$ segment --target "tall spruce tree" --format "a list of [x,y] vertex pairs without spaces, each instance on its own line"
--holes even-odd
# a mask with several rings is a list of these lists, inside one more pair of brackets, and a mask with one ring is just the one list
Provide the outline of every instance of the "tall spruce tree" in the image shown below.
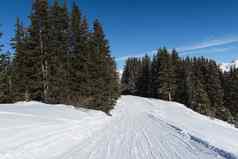
[[121,88],[122,94],[127,95],[138,95],[139,90],[138,89],[136,84],[138,80],[140,71],[142,66],[141,60],[138,58],[130,58],[126,60],[126,62],[122,76],[121,81]]
[[[79,94],[84,91],[82,90],[81,89],[81,78],[81,73],[79,73],[79,72],[81,68],[80,56],[82,48],[82,43],[83,43],[82,39],[81,30],[81,13],[79,8],[77,4],[74,1],[70,17],[70,43],[69,62],[69,88],[70,90],[68,99],[70,102],[70,104],[78,105],[83,104],[85,104],[82,99],[79,99],[81,95]],[[79,101],[79,100],[81,100],[80,104]]]
[[159,98],[159,86],[160,82],[159,77],[160,66],[159,61],[159,56],[160,52],[159,51],[161,50],[158,50],[158,53],[157,54],[153,56],[151,67],[151,87],[152,85],[151,90],[151,96],[154,98]]
[[136,86],[138,90],[138,95],[144,97],[151,97],[152,92],[151,85],[152,84],[151,81],[151,60],[149,56],[147,55],[145,55],[142,59],[141,65],[142,65],[140,70],[139,73],[139,77],[138,77],[136,82]]
[[191,66],[189,62],[187,61],[189,59],[185,60],[179,60],[176,67],[176,84],[175,97],[175,101],[188,105],[189,101],[189,95],[190,97],[189,91],[191,88],[190,79],[190,75],[191,71],[188,69],[192,67]]
[[30,84],[31,79],[30,78],[33,73],[30,68],[32,65],[30,62],[29,56],[27,53],[28,49],[27,44],[29,36],[27,32],[19,18],[17,18],[16,24],[15,35],[13,39],[12,40],[12,46],[14,50],[15,48],[15,57],[13,60],[13,73],[14,71],[13,78],[13,83],[14,95],[15,101],[22,101],[20,100],[28,101],[30,100],[29,91]]
[[193,84],[193,88],[191,104],[191,108],[196,111],[202,114],[209,115],[210,112],[209,111],[210,104],[211,104],[208,96],[206,91],[204,90],[204,86],[202,84],[198,79],[194,79]]
[[113,108],[112,107],[115,103],[119,95],[118,94],[119,85],[118,76],[116,69],[116,65],[114,59],[111,57],[108,42],[105,37],[105,35],[101,24],[98,20],[94,20],[92,40],[94,45],[93,47],[94,49],[94,53],[95,59],[94,57],[95,63],[95,74],[94,74],[92,79],[94,83],[93,84],[95,96],[95,100],[94,104],[97,108],[106,112]]
[[94,91],[92,85],[92,78],[91,74],[90,69],[91,68],[95,67],[95,64],[93,60],[92,53],[90,46],[90,38],[91,34],[89,32],[88,23],[86,17],[83,17],[82,20],[80,27],[80,35],[81,35],[80,39],[81,41],[79,46],[80,52],[79,56],[78,57],[79,62],[78,64],[78,68],[81,73],[79,74],[78,78],[80,86],[79,89],[80,89],[79,100],[83,102],[80,104],[85,105],[90,104],[91,96],[92,92]]
[[[15,50],[15,56],[12,60],[8,55],[1,55],[0,76],[1,86],[0,96],[2,97],[0,102],[15,101],[26,100],[24,101],[35,100],[42,101],[48,103],[57,103],[72,104],[76,106],[86,106],[94,109],[98,109],[107,112],[112,108],[119,96],[119,86],[118,75],[115,62],[110,53],[108,41],[107,41],[101,24],[96,20],[93,27],[93,32],[89,32],[88,24],[86,17],[81,18],[81,14],[79,8],[74,2],[71,14],[69,17],[66,0],[63,5],[57,0],[53,1],[52,5],[48,7],[48,0],[34,0],[32,10],[30,17],[30,26],[26,29],[18,18],[17,20],[15,37],[12,40],[12,45]],[[14,101],[12,97],[14,95]]]
[[53,103],[66,103],[67,97],[70,92],[69,88],[67,87],[69,86],[68,81],[69,77],[68,72],[68,65],[69,59],[68,61],[69,44],[69,40],[70,36],[69,31],[69,21],[68,12],[66,4],[65,3],[62,7],[57,0],[55,0],[52,6],[49,11],[49,23],[48,21],[49,25],[48,37],[49,43],[48,42],[49,51],[46,56],[47,56],[48,70],[47,69],[48,75],[48,102]]
[[0,103],[9,103],[13,101],[12,96],[12,88],[11,71],[11,63],[10,56],[7,54],[0,54]]
[[216,110],[216,117],[221,118],[224,120],[227,120],[225,116],[223,116],[225,111],[229,111],[224,108],[224,101],[223,103],[224,95],[224,90],[223,90],[221,81],[220,76],[219,69],[215,62],[210,60],[207,65],[206,78],[206,88],[209,98],[211,102],[211,109]]
[[49,45],[48,47],[49,41],[49,26],[48,21],[48,1],[46,0],[35,0],[33,4],[32,12],[30,17],[31,23],[30,27],[29,28],[29,37],[27,41],[27,53],[29,58],[27,62],[32,67],[28,67],[29,72],[29,84],[30,82],[29,89],[29,93],[30,99],[35,100],[41,101],[48,102],[49,84],[48,73],[49,75],[48,68],[48,61]]
[[225,95],[224,99],[226,108],[228,108],[233,116],[236,117],[237,115],[238,109],[237,105],[238,101],[238,69],[234,68],[231,68],[230,72],[226,73],[225,76],[225,82],[226,80],[225,87]]
[[172,67],[171,59],[171,55],[169,53],[166,48],[164,48],[159,51],[159,61],[158,59],[159,67],[159,75],[158,77],[160,82],[159,83],[159,98],[166,100],[167,100],[171,101],[172,99],[173,83],[171,82],[174,82],[172,78],[174,71]]
[[169,77],[170,75],[169,80],[170,80],[169,83],[171,84],[169,84],[171,96],[171,100],[175,101],[176,99],[176,95],[178,88],[176,87],[178,87],[180,83],[180,79],[178,79],[179,73],[179,67],[181,66],[180,63],[180,59],[178,55],[178,53],[174,48],[171,53],[170,58],[169,64],[170,64],[169,68],[170,72],[169,70]]

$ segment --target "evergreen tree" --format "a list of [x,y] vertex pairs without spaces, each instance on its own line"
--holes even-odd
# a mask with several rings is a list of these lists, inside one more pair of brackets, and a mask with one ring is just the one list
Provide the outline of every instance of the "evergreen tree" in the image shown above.
[[144,97],[151,97],[152,90],[151,89],[151,61],[149,56],[148,55],[144,55],[146,56],[142,58],[142,64],[141,68],[139,72],[139,76],[136,82],[136,86],[138,91],[138,95]]
[[28,101],[30,100],[29,91],[30,84],[31,79],[29,77],[34,73],[30,71],[32,66],[29,62],[30,61],[29,57],[27,53],[27,41],[29,37],[22,23],[21,23],[19,18],[17,18],[16,25],[15,35],[13,39],[12,40],[12,46],[14,50],[15,48],[15,57],[13,61],[13,73],[14,71],[13,78],[13,83],[14,95],[15,101],[22,101],[20,100]]
[[10,56],[6,54],[1,54],[0,57],[0,103],[8,103],[12,102],[12,88],[11,71],[11,65]]
[[88,23],[86,17],[83,17],[81,24],[80,35],[82,36],[80,37],[81,41],[79,46],[80,52],[78,58],[79,63],[78,64],[78,71],[82,73],[78,74],[79,87],[80,91],[79,98],[80,101],[83,101],[82,105],[88,104],[88,101],[90,101],[90,95],[92,94],[93,90],[92,86],[91,88],[92,80],[91,82],[92,77],[90,75],[90,68],[95,67],[94,62],[93,60],[92,62],[92,57],[90,56],[92,53],[90,49],[90,34],[88,30]]
[[159,75],[158,77],[160,82],[159,83],[159,98],[166,100],[172,101],[172,85],[171,80],[172,82],[171,76],[173,72],[173,71],[171,67],[171,57],[166,48],[164,48],[159,51],[159,61],[158,59],[159,67]]
[[189,59],[185,59],[187,60],[179,60],[176,67],[176,84],[175,97],[175,101],[188,105],[190,103],[189,101],[191,94],[190,96],[191,88],[191,73],[190,67],[191,69],[191,63],[190,65]]
[[1,55],[0,72],[0,92],[1,102],[18,101],[23,100],[27,101],[32,100],[42,101],[48,103],[53,103],[72,104],[76,106],[86,106],[93,109],[98,109],[107,112],[112,108],[119,96],[119,86],[118,75],[115,62],[110,53],[109,45],[104,33],[102,26],[97,19],[94,23],[93,32],[89,32],[88,24],[86,17],[81,18],[81,14],[78,6],[74,2],[71,14],[69,17],[66,0],[62,6],[59,1],[55,0],[51,6],[48,6],[48,0],[34,0],[30,20],[30,26],[25,29],[18,17],[16,25],[16,32],[11,44],[15,50],[15,56],[12,60],[8,55]]
[[136,58],[130,58],[126,60],[126,62],[122,76],[121,81],[121,86],[122,94],[127,95],[137,95],[139,91],[136,84],[139,78],[139,73],[141,69],[142,64],[140,59]]
[[29,28],[29,37],[27,41],[27,50],[28,58],[29,58],[27,62],[30,67],[27,68],[29,73],[29,95],[31,100],[36,100],[41,101],[48,102],[49,84],[48,73],[49,75],[48,68],[48,58],[49,48],[48,43],[49,45],[49,39],[48,34],[49,36],[48,11],[48,1],[46,0],[35,0],[33,4],[33,7],[32,12],[30,17],[31,23],[30,27]]
[[118,79],[118,75],[116,71],[116,65],[114,59],[111,57],[108,42],[105,37],[103,29],[99,21],[95,19],[94,25],[94,29],[92,39],[94,46],[93,45],[94,51],[93,51],[95,59],[94,57],[94,59],[96,64],[95,67],[95,71],[92,79],[94,90],[94,96],[95,100],[94,104],[97,110],[97,108],[106,112],[113,108],[112,107],[119,95],[118,96],[119,83]]
[[[70,105],[71,104],[77,105],[84,104],[88,104],[83,102],[82,103],[82,99],[79,99],[81,95],[81,93],[85,90],[82,90],[82,82],[81,80],[82,78],[80,70],[81,68],[80,56],[82,49],[82,47],[86,48],[88,46],[83,46],[84,41],[83,43],[81,32],[81,24],[82,26],[81,19],[81,13],[79,8],[77,4],[74,1],[70,17],[70,43],[69,62],[68,68],[69,72],[69,91],[70,89],[68,100]],[[79,100],[81,100],[80,104],[79,101]]]
[[[0,103],[8,103],[13,102],[13,98],[12,81],[12,69],[11,56],[10,52],[8,52],[5,54],[2,53],[2,47],[5,45],[0,44]],[[0,31],[0,38],[1,38],[3,34]]]
[[[225,109],[223,103],[224,94],[224,90],[223,90],[221,81],[220,76],[219,69],[215,62],[213,61],[209,61],[208,66],[207,73],[206,88],[209,98],[211,102],[211,107],[214,109],[216,109],[216,117],[220,117],[223,116]],[[223,120],[225,120],[224,118]]]
[[66,4],[62,7],[57,0],[54,2],[52,7],[50,7],[49,16],[49,32],[48,36],[49,40],[48,46],[50,51],[47,53],[48,73],[48,102],[53,103],[66,103],[66,101],[67,97],[70,92],[69,88],[68,87],[68,81],[69,77],[68,72],[68,62],[69,42],[69,37],[70,39],[68,20],[69,22],[68,12]]
[[225,87],[225,95],[224,99],[226,108],[229,109],[233,116],[236,117],[238,110],[237,104],[238,102],[238,69],[232,68],[229,73],[226,73],[225,76],[225,82],[226,80]]
[[170,56],[169,65],[170,65],[169,68],[169,77],[170,75],[169,80],[170,80],[169,83],[171,84],[169,84],[171,96],[171,100],[176,100],[176,95],[178,88],[176,87],[178,87],[180,83],[180,79],[178,79],[180,68],[178,67],[182,66],[180,64],[180,59],[176,50],[174,49],[173,49]]
[[159,66],[160,68],[159,61],[159,53],[160,55],[159,51],[160,51],[159,49],[157,54],[153,56],[151,67],[151,87],[152,85],[151,92],[151,96],[154,98],[159,98],[159,83],[160,85],[159,77],[159,73],[160,69]]
[[235,127],[238,128],[238,113],[236,113],[235,120]]
[[205,90],[204,91],[204,87],[200,81],[194,76],[193,81],[193,89],[191,103],[191,108],[196,111],[202,114],[209,115],[210,112],[209,111],[210,104],[211,104],[208,96]]

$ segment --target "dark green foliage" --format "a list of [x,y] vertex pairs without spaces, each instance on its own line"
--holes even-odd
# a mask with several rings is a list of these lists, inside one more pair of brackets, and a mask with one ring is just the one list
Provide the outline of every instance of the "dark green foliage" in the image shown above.
[[66,5],[62,6],[56,1],[54,1],[53,6],[50,8],[49,13],[49,34],[48,32],[49,40],[49,52],[47,55],[48,88],[48,102],[53,103],[65,103],[65,99],[69,95],[70,91],[68,87],[69,86],[68,81],[69,80],[68,73],[68,66],[69,61],[68,57],[69,49],[69,38],[70,40],[69,31],[69,26],[68,21],[69,23],[68,11]]
[[[214,108],[216,108],[216,115],[217,117],[221,117],[225,110],[224,105],[223,98],[224,100],[224,90],[222,86],[222,83],[220,77],[220,71],[218,67],[214,61],[210,61],[208,65],[207,74],[206,87],[208,94],[208,95],[211,101],[211,106]],[[225,118],[222,120],[226,120]]]
[[151,97],[152,92],[151,89],[151,61],[149,56],[147,54],[146,56],[142,58],[141,62],[141,66],[137,80],[136,85],[137,91],[138,89],[137,93],[139,96],[146,97]]
[[32,65],[29,59],[30,57],[27,53],[28,49],[27,45],[28,39],[29,38],[22,23],[20,22],[19,18],[17,18],[16,27],[16,32],[15,36],[12,40],[12,45],[15,50],[15,57],[13,63],[13,73],[14,71],[13,78],[13,83],[14,97],[14,101],[17,101],[22,100],[29,101],[30,99],[29,90],[30,86],[30,82],[31,82],[30,78],[32,74],[31,69],[28,68],[33,66]]
[[141,69],[141,60],[137,58],[130,58],[126,60],[126,62],[122,76],[121,81],[121,88],[122,94],[138,95],[138,92],[136,84],[137,80],[139,77],[139,73]]
[[202,114],[215,118],[215,117],[232,123],[235,121],[234,118],[237,112],[238,94],[238,69],[233,69],[224,75],[215,61],[207,59],[203,57],[199,58],[190,58],[188,57],[184,59],[180,58],[175,50],[169,51],[165,48],[161,48],[153,57],[151,63],[148,55],[141,59],[137,58],[131,58],[127,60],[124,70],[121,82],[122,84],[122,93],[125,94],[138,95],[138,96],[158,98],[170,101],[174,101],[182,103],[194,110]]
[[[0,103],[8,103],[12,102],[12,75],[12,65],[10,57],[10,53],[4,54],[0,53]],[[0,51],[2,51],[2,49],[3,45],[0,45]],[[0,33],[0,38],[2,35],[2,33]]]
[[47,102],[48,100],[49,87],[48,70],[48,54],[50,50],[49,49],[49,31],[48,8],[48,1],[46,0],[35,0],[33,4],[32,12],[30,17],[31,23],[31,24],[28,30],[29,32],[29,37],[27,40],[27,48],[25,52],[27,54],[28,58],[27,62],[28,64],[29,76],[29,94],[30,100],[37,100]]
[[235,121],[235,127],[238,128],[238,112],[235,116],[234,123]]
[[81,13],[76,3],[74,3],[71,13],[68,12],[66,0],[62,6],[59,1],[55,0],[50,7],[47,0],[34,0],[30,20],[30,26],[25,28],[18,18],[16,26],[16,33],[12,41],[12,45],[15,50],[15,56],[11,59],[5,55],[1,55],[0,81],[1,92],[0,90],[1,103],[12,102],[24,100],[26,101],[35,100],[50,103],[55,103],[70,104],[104,111],[108,113],[115,103],[119,95],[119,84],[115,61],[110,54],[109,45],[104,33],[102,26],[98,20],[94,21],[93,32],[89,32],[88,24],[86,17],[81,18]]
[[118,80],[118,76],[116,70],[116,65],[114,59],[111,57],[109,47],[108,41],[106,40],[103,29],[99,21],[97,19],[95,22],[94,20],[93,32],[91,42],[91,46],[93,49],[91,53],[91,58],[94,60],[89,60],[95,62],[94,65],[94,70],[90,71],[92,81],[90,87],[92,87],[92,98],[94,102],[93,102],[97,110],[97,108],[106,112],[108,112],[112,107],[119,95],[118,93],[119,89],[118,85],[119,81]]
[[190,102],[191,104],[191,97],[190,95],[192,90],[191,75],[191,70],[192,66],[190,62],[190,59],[185,59],[187,60],[179,60],[176,66],[176,87],[177,85],[175,92],[175,101],[189,105]]
[[177,87],[176,83],[178,82],[176,79],[178,68],[179,59],[177,54],[175,50],[172,51],[171,55],[166,48],[162,48],[164,49],[159,49],[157,55],[153,57],[152,66],[152,79],[152,83],[151,85],[153,86],[152,91],[152,96],[155,97],[170,101],[175,99],[175,94]]
[[225,98],[224,96],[225,105],[230,111],[234,117],[237,115],[238,109],[238,104],[237,106],[238,100],[238,69],[232,68],[230,71],[230,72],[225,73],[224,78],[225,84]]
[[171,66],[170,55],[165,48],[160,50],[158,54],[159,58],[158,64],[159,62],[159,73],[158,78],[160,82],[159,83],[159,97],[162,99],[171,101],[171,93],[170,80],[171,82],[170,76],[172,72],[172,68],[169,66]]
[[191,103],[190,105],[192,109],[200,113],[207,115],[209,115],[209,111],[211,104],[211,103],[206,91],[204,90],[204,86],[202,84],[199,80],[199,79],[194,76],[196,75],[193,75],[192,82],[193,83],[192,86],[192,94]]
[[5,54],[1,54],[0,57],[0,103],[8,103],[12,102],[12,85],[11,68],[12,68],[11,65],[10,56]]
[[158,76],[159,78],[159,72],[160,68],[158,67],[160,67],[159,62],[159,54],[157,54],[153,56],[151,67],[151,96],[154,98],[158,98],[159,96],[159,86],[160,82]]

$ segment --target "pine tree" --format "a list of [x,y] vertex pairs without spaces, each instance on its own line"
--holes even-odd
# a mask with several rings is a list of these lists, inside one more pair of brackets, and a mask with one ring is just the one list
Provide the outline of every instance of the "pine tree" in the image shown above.
[[208,115],[210,113],[209,110],[210,104],[211,104],[208,96],[205,90],[204,91],[204,87],[200,81],[194,77],[193,82],[193,89],[191,103],[191,108],[196,111],[202,114]]
[[191,88],[191,83],[190,78],[191,70],[188,68],[191,68],[191,63],[190,65],[189,59],[185,60],[181,60],[177,63],[176,74],[176,84],[175,97],[175,101],[188,105],[190,96],[189,92]]
[[69,42],[69,37],[70,39],[68,20],[69,22],[68,12],[66,4],[62,7],[57,0],[54,2],[52,7],[50,7],[49,16],[49,32],[48,36],[49,40],[48,46],[50,51],[47,53],[48,73],[48,102],[53,103],[66,103],[66,101],[67,97],[70,92],[69,88],[68,87],[68,62]]
[[229,72],[225,74],[225,82],[226,80],[225,87],[225,95],[224,99],[226,108],[230,110],[230,111],[234,117],[237,115],[238,109],[237,105],[238,99],[238,69],[232,68]]
[[[5,45],[0,44],[0,103],[8,103],[13,102],[13,97],[12,80],[12,69],[11,56],[10,52],[5,53],[2,53],[2,47]],[[1,38],[3,34],[0,31],[0,38]]]
[[90,34],[88,30],[88,23],[86,17],[83,17],[82,22],[80,26],[81,41],[79,47],[80,53],[78,57],[79,63],[79,71],[81,72],[78,78],[80,83],[80,91],[81,89],[80,96],[80,100],[84,101],[86,102],[81,104],[87,104],[87,103],[93,91],[93,89],[91,86],[90,80],[87,79],[91,79],[90,74],[90,68],[95,67],[93,59],[90,55],[92,54],[91,50],[89,46],[90,40]]
[[159,73],[160,69],[159,66],[160,68],[159,61],[159,53],[160,55],[159,51],[160,51],[159,49],[157,54],[153,56],[151,67],[151,87],[152,85],[151,96],[154,98],[159,98],[159,83],[160,85],[159,77]]
[[238,128],[238,113],[236,113],[234,123],[235,121],[235,127]]
[[18,18],[16,25],[16,32],[12,42],[13,49],[15,50],[15,57],[11,58],[6,55],[1,55],[0,62],[0,92],[1,102],[18,101],[23,100],[27,101],[34,100],[50,103],[55,103],[72,104],[76,106],[85,106],[94,109],[102,110],[106,112],[112,109],[119,95],[119,87],[118,74],[116,70],[116,64],[110,53],[109,45],[104,33],[102,26],[97,19],[94,23],[93,32],[89,32],[86,16],[81,19],[81,14],[78,6],[74,3],[70,17],[68,13],[66,0],[62,6],[58,0],[53,1],[52,5],[48,7],[48,0],[34,0],[30,20],[30,26],[26,29]]
[[12,96],[12,89],[11,72],[11,65],[10,56],[6,54],[1,54],[0,57],[0,103],[9,103],[13,101]]
[[95,91],[95,100],[94,104],[97,108],[106,112],[113,108],[112,107],[115,103],[119,95],[118,96],[119,83],[118,79],[118,75],[116,71],[116,65],[114,59],[111,57],[108,42],[105,37],[104,32],[102,26],[98,20],[94,20],[94,29],[92,38],[94,46],[93,45],[94,50],[94,54],[95,58],[94,59],[96,64],[95,67],[95,73],[91,79],[93,80],[93,87],[95,88],[94,93]]
[[20,101],[25,100],[23,101],[28,101],[30,100],[29,93],[30,82],[28,82],[32,80],[29,77],[34,73],[29,71],[31,66],[32,66],[29,62],[29,56],[27,53],[27,41],[29,37],[22,23],[21,23],[19,18],[17,18],[16,25],[15,35],[13,39],[12,40],[12,46],[14,50],[15,48],[15,57],[13,60],[13,71],[14,73],[12,78],[13,78],[14,99],[16,101]]
[[[79,99],[81,95],[82,92],[84,92],[81,87],[82,87],[82,83],[81,79],[82,79],[81,73],[79,73],[79,72],[81,68],[80,56],[82,49],[83,44],[81,32],[81,24],[82,26],[81,17],[81,13],[79,7],[74,1],[70,17],[70,46],[68,70],[69,70],[69,91],[70,89],[68,100],[69,104],[77,105],[86,104],[88,104],[82,101],[84,99]],[[85,49],[88,46],[84,46]],[[79,104],[79,100],[81,101]]]
[[176,94],[178,89],[177,87],[179,86],[180,82],[178,78],[179,74],[179,70],[181,65],[180,64],[180,59],[178,55],[178,53],[174,48],[171,53],[170,60],[169,65],[170,63],[169,69],[169,71],[170,69],[169,74],[170,72],[169,77],[170,75],[169,80],[170,80],[169,83],[171,84],[169,84],[171,96],[171,100],[176,100]]
[[149,56],[148,55],[144,55],[146,56],[142,58],[142,64],[141,68],[139,72],[139,77],[137,78],[136,85],[138,92],[137,94],[140,96],[145,97],[151,97],[152,92],[151,87],[151,61]]
[[[219,117],[223,116],[225,109],[223,104],[224,94],[224,90],[223,90],[221,81],[220,76],[219,69],[215,62],[213,61],[209,61],[208,66],[207,73],[206,71],[207,79],[205,80],[206,82],[206,88],[209,98],[211,102],[211,107],[213,107],[213,109],[216,109],[216,117],[220,118]],[[225,120],[224,118],[223,120]]]
[[130,58],[126,60],[126,62],[122,76],[121,81],[121,88],[122,94],[127,95],[137,95],[139,91],[136,84],[139,78],[139,74],[142,66],[141,60],[138,58]]
[[164,48],[159,51],[159,61],[158,59],[159,67],[159,75],[158,77],[160,82],[159,83],[159,98],[170,101],[172,100],[172,85],[171,80],[172,82],[171,76],[173,73],[173,71],[171,67],[171,57],[166,48]]
[[30,17],[31,23],[30,27],[29,28],[29,37],[27,41],[27,52],[29,59],[27,62],[30,67],[27,68],[29,73],[29,80],[30,78],[29,85],[29,95],[31,100],[36,100],[41,101],[48,102],[49,84],[48,73],[48,67],[49,39],[48,34],[49,36],[48,11],[48,1],[46,0],[35,0],[33,4],[33,7],[32,12]]

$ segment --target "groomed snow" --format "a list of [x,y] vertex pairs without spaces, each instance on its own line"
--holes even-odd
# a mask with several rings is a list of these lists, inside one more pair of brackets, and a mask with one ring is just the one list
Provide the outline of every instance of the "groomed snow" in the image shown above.
[[198,114],[180,104],[158,100],[129,96],[122,96],[112,113],[112,118],[101,112],[81,109],[74,109],[73,107],[61,105],[49,105],[36,102],[10,104],[8,105],[0,105],[0,159],[238,159],[238,129],[224,122],[218,120],[214,120]]

